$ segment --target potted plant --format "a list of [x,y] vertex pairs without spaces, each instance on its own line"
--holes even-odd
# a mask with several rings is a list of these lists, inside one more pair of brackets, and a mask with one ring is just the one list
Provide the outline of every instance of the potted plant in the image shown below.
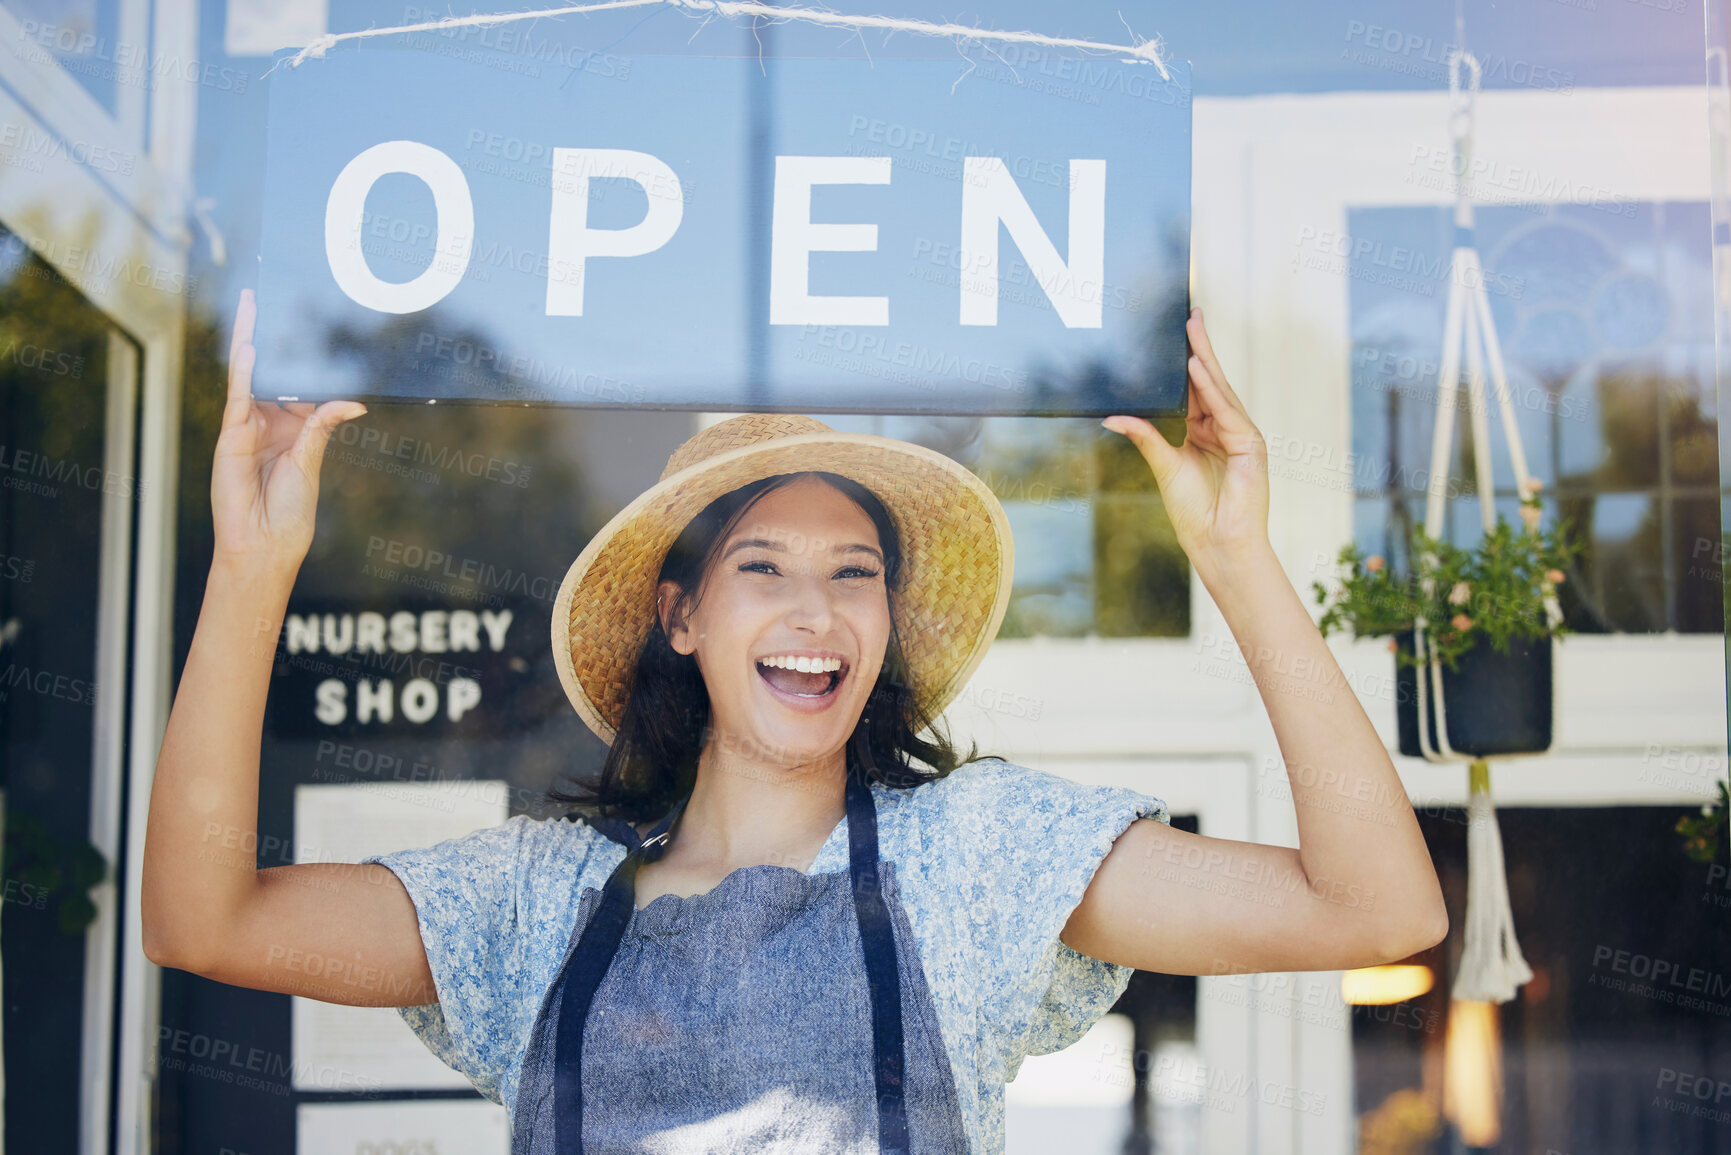
[[1343,547],[1336,560],[1336,590],[1313,581],[1317,603],[1325,608],[1318,625],[1324,635],[1348,630],[1356,637],[1392,635],[1388,647],[1396,656],[1396,698],[1400,753],[1421,756],[1419,675],[1425,672],[1424,719],[1432,749],[1439,749],[1436,694],[1415,650],[1416,625],[1422,616],[1426,650],[1438,660],[1448,744],[1455,751],[1476,756],[1544,752],[1552,741],[1552,638],[1571,632],[1547,607],[1567,568],[1585,546],[1571,537],[1571,523],[1540,531],[1539,479],[1529,479],[1520,512],[1526,528],[1516,531],[1501,515],[1472,550],[1461,549],[1415,528],[1407,553],[1409,558],[1434,558],[1428,590],[1418,569],[1397,575],[1380,556],[1363,557],[1354,544]]

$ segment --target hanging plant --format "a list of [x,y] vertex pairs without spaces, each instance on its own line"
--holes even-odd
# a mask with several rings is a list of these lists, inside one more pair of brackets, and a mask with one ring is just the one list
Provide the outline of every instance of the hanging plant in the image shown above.
[[[1547,613],[1546,600],[1565,579],[1566,570],[1586,547],[1572,535],[1572,521],[1541,531],[1540,481],[1530,478],[1521,511],[1525,531],[1514,529],[1501,514],[1472,550],[1429,536],[1421,526],[1413,528],[1408,557],[1434,556],[1433,585],[1428,596],[1416,569],[1397,575],[1381,556],[1364,557],[1355,544],[1344,545],[1337,558],[1336,588],[1332,590],[1321,581],[1312,582],[1317,604],[1325,608],[1318,625],[1324,636],[1348,631],[1355,637],[1393,635],[1412,630],[1422,614],[1430,643],[1441,662],[1453,671],[1461,655],[1485,639],[1500,653],[1509,653],[1512,638],[1541,639],[1575,632]],[[1417,658],[1390,638],[1389,647],[1402,667],[1418,666]]]
[[98,914],[89,892],[106,879],[109,864],[99,850],[86,839],[64,844],[54,839],[41,819],[11,812],[6,816],[4,856],[0,861],[0,873],[8,880],[18,882],[18,894],[30,896],[33,904],[54,905],[57,925],[64,934],[82,935]]

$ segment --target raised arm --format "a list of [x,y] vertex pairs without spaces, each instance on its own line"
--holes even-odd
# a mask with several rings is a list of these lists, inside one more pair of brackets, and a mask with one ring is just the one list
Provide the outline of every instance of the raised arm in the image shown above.
[[216,546],[201,611],[161,747],[151,790],[141,878],[141,929],[145,953],[151,961],[235,985],[354,1005],[416,1005],[437,999],[412,903],[397,876],[379,864],[296,864],[257,868],[257,807],[262,723],[276,640],[296,574],[311,542],[320,462],[331,431],[340,421],[366,411],[354,402],[276,404],[252,400],[254,302],[245,292],[234,329],[227,400],[213,465],[212,496]]
[[1219,366],[1197,310],[1187,324],[1193,349],[1186,440],[1175,448],[1146,420],[1114,416],[1106,425],[1132,439],[1152,467],[1179,540],[1236,638],[1271,718],[1290,781],[1301,845],[1297,849],[1190,834],[1149,820],[1136,821],[1116,840],[1062,934],[1062,942],[1087,955],[1156,972],[1198,974],[1354,968],[1393,961],[1435,944],[1447,934],[1448,922],[1437,877],[1407,796],[1387,751],[1268,543],[1267,446]]

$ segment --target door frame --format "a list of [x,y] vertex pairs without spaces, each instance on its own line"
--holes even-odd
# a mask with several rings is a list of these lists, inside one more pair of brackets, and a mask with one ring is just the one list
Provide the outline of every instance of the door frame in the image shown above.
[[[107,465],[136,473],[136,528],[114,506],[130,497],[105,500],[98,684],[127,690],[99,696],[94,765],[91,840],[118,866],[119,883],[99,888],[87,959],[80,1155],[141,1155],[149,1150],[160,971],[144,957],[137,919],[142,846],[155,761],[165,729],[172,686],[173,604],[179,425],[198,86],[179,69],[152,72],[150,99],[121,85],[112,114],[45,53],[31,49],[18,18],[0,7],[0,119],[25,129],[16,144],[0,146],[8,177],[0,186],[0,220],[132,339],[111,341],[111,359],[122,372],[137,354],[132,389],[109,390]],[[198,4],[118,0],[119,26],[130,43],[150,42],[152,58],[197,59]],[[94,150],[131,159],[126,173],[98,172],[71,159]],[[125,560],[136,532],[136,567],[128,583]],[[130,625],[128,646],[114,633]],[[145,276],[115,275],[143,267]],[[32,147],[45,139],[65,147]]]

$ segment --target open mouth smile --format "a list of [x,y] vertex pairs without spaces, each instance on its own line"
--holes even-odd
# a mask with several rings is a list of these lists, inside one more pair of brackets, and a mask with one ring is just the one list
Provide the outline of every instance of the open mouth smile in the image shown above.
[[838,656],[829,655],[786,653],[765,656],[756,660],[757,673],[768,686],[780,696],[814,704],[833,695],[848,675],[850,668],[847,662]]

